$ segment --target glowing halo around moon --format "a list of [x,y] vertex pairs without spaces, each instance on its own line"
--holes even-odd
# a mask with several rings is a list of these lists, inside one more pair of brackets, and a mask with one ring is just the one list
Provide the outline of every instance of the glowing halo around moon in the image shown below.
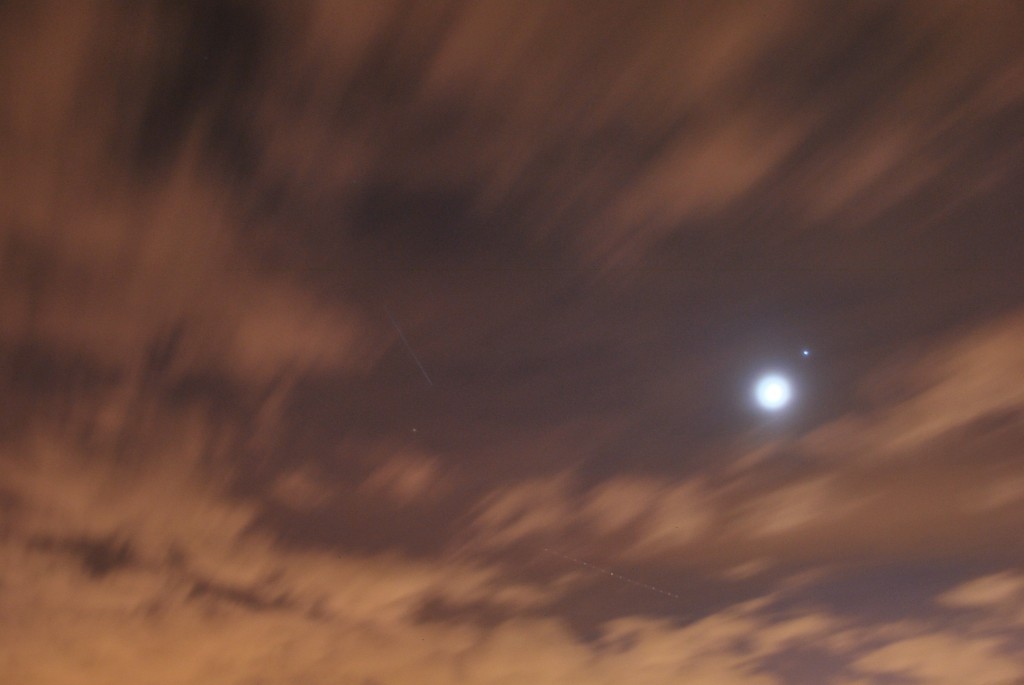
[[782,409],[790,403],[793,395],[792,385],[786,377],[777,373],[769,373],[759,378],[755,384],[753,394],[758,406],[767,411],[777,411]]

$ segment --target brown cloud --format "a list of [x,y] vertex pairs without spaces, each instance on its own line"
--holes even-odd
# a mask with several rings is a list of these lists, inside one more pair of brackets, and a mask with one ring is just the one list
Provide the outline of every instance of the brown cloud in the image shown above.
[[[518,584],[503,577],[501,570],[441,560],[424,563],[393,556],[371,557],[286,551],[247,529],[254,511],[243,503],[224,501],[213,489],[188,479],[170,479],[167,472],[114,481],[94,465],[75,466],[65,447],[50,444],[3,461],[5,479],[21,497],[18,525],[0,546],[4,558],[0,626],[8,650],[2,671],[22,683],[106,682],[133,674],[153,682],[202,683],[228,674],[238,682],[332,678],[355,683],[370,677],[396,683],[446,682],[456,677],[479,683],[502,682],[515,675],[538,682],[612,683],[628,677],[643,683],[673,682],[685,674],[698,682],[768,684],[779,681],[758,672],[754,658],[735,649],[734,639],[766,628],[757,655],[785,648],[790,640],[824,631],[830,622],[809,617],[802,623],[778,622],[757,614],[758,606],[741,607],[684,628],[637,618],[610,625],[602,641],[615,649],[600,649],[579,640],[557,619],[530,618],[507,620],[492,628],[417,622],[418,607],[437,595],[455,603],[494,602],[521,610],[552,602],[556,588]],[[42,536],[113,535],[132,542],[132,563],[109,568],[100,576],[67,561],[65,548],[27,543]]]
[[1024,334],[1021,317],[1017,314],[935,347],[910,364],[887,370],[886,385],[914,389],[883,397],[863,415],[844,417],[789,442],[774,445],[755,459],[740,454],[735,467],[726,457],[718,477],[678,482],[618,477],[581,492],[569,474],[500,490],[484,501],[475,524],[482,544],[494,546],[529,540],[536,544],[571,539],[576,550],[584,549],[604,561],[646,560],[676,566],[770,567],[774,563],[866,560],[938,554],[1015,544],[1017,523],[1024,521],[1016,484],[1020,477],[1015,443],[1024,414],[1024,396],[1017,380],[1024,372],[1020,340]]
[[871,652],[857,661],[855,666],[859,671],[869,674],[891,674],[912,678],[922,682],[944,685],[958,683],[969,683],[973,685],[996,685],[1015,681],[1024,675],[1024,669],[1016,659],[999,653],[998,641],[981,639],[965,640],[952,635],[938,633],[896,642]]
[[375,470],[360,487],[371,495],[382,495],[393,500],[398,504],[409,503],[424,499],[434,499],[446,493],[448,488],[441,473],[438,459],[426,455],[414,453],[395,454]]
[[[140,365],[153,346],[165,339],[171,371],[203,369],[225,372],[243,381],[266,381],[289,371],[363,368],[374,359],[366,344],[367,328],[355,310],[335,300],[329,305],[290,278],[267,276],[240,243],[238,216],[225,201],[225,187],[209,177],[198,152],[205,130],[201,122],[188,130],[159,187],[134,192],[112,150],[137,126],[141,114],[109,103],[79,102],[87,90],[113,91],[128,74],[104,72],[103,58],[154,64],[158,59],[144,39],[156,18],[143,10],[129,19],[142,23],[122,46],[124,54],[106,55],[89,36],[116,30],[99,4],[82,3],[69,13],[44,4],[18,17],[24,24],[4,50],[8,87],[20,95],[4,103],[5,139],[0,165],[11,173],[1,192],[7,215],[0,231],[5,286],[0,301],[0,335],[8,345],[44,345],[65,356],[84,355],[110,367]],[[53,25],[36,32],[35,22]],[[38,40],[24,41],[18,36],[37,35]]]
[[[953,634],[927,622],[862,625],[825,610],[775,613],[773,597],[731,606],[683,625],[637,614],[601,624],[597,643],[583,641],[559,619],[541,615],[581,577],[555,584],[521,583],[503,566],[485,566],[442,558],[419,562],[396,555],[370,556],[288,550],[250,528],[257,508],[225,497],[216,484],[195,479],[187,442],[168,447],[182,459],[159,462],[131,478],[75,456],[73,447],[52,441],[25,445],[3,458],[3,480],[17,496],[17,515],[0,548],[4,559],[0,598],[0,629],[10,650],[3,672],[25,683],[102,682],[141,673],[154,682],[207,682],[230,672],[232,678],[284,682],[293,679],[383,679],[389,682],[502,682],[513,676],[540,682],[611,683],[625,681],[655,684],[679,681],[768,685],[785,682],[765,667],[770,659],[810,643],[822,645],[866,677],[895,672],[930,682],[992,683],[1019,675],[1017,662],[999,652],[1005,638]],[[622,489],[632,497],[615,497],[609,489],[595,491],[586,500],[597,524],[612,532],[651,517],[688,511],[693,488],[666,488],[640,480]],[[980,578],[937,598],[945,606],[1003,616],[1008,597],[1020,594],[1015,575]],[[418,619],[421,606],[439,596],[456,607],[484,602],[522,615],[484,626],[453,619],[424,623]],[[101,574],[91,572],[99,547],[130,550]],[[522,500],[506,497],[504,512],[519,522],[526,513],[511,505]],[[565,500],[565,480],[549,491]],[[633,553],[643,556],[644,529]],[[1013,625],[985,620],[978,628]],[[654,492],[655,500],[637,509]]]
[[[1022,319],[1016,226],[1024,73],[1019,6],[928,2],[822,7],[786,0],[749,7],[711,2],[383,3],[142,3],[128,7],[87,1],[0,4],[0,533],[0,679],[5,682],[344,683],[704,683],[745,685],[829,680],[990,683],[1021,677],[1013,650],[1023,619],[1017,563],[1024,520]],[[811,344],[801,414],[757,427],[735,408],[735,369]],[[817,603],[825,585],[848,604],[899,604],[901,564],[988,568],[949,574],[934,607],[924,600],[897,621]],[[436,381],[424,386],[386,319],[393,308]],[[892,568],[866,601],[842,583],[855,576]]]
[[1024,354],[1017,342],[1024,333],[1024,318],[1019,311],[915,355],[901,357],[864,382],[866,400],[874,406],[863,415],[850,415],[813,431],[805,440],[809,448],[821,456],[866,461],[918,455],[925,451],[938,452],[936,443],[942,438],[953,436],[958,429],[970,430],[972,426],[984,427],[985,419],[1006,415],[1009,424],[1024,402],[1024,391],[1015,380],[1024,370]]
[[975,634],[985,636],[1012,636],[1024,627],[1024,578],[1018,571],[1005,571],[973,579],[953,588],[939,597],[938,602],[943,606],[968,612],[971,629]]

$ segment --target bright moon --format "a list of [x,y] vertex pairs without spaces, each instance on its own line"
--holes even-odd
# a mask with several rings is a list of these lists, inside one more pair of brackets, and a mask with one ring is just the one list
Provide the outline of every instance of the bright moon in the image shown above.
[[788,404],[792,395],[792,389],[789,380],[779,374],[769,374],[759,379],[754,388],[754,396],[759,405],[764,409],[771,411],[779,410]]

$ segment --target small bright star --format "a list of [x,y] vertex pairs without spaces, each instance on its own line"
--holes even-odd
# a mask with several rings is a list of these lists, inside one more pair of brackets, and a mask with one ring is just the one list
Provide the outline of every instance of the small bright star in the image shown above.
[[759,379],[754,388],[754,395],[756,400],[761,407],[770,411],[776,411],[786,406],[790,401],[792,394],[792,389],[789,380],[778,374],[769,374]]
[[805,349],[802,351],[802,355],[805,357],[809,357],[810,355],[810,351],[809,349]]

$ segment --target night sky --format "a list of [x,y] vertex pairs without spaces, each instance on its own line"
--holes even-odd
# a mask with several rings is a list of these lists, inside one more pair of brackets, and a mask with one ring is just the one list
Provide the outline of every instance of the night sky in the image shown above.
[[[1006,685],[1024,684],[1024,4],[1016,0],[941,1],[323,0],[11,0],[0,3],[0,683],[15,685]],[[776,412],[757,407],[751,388],[768,371],[789,378],[793,400]]]

